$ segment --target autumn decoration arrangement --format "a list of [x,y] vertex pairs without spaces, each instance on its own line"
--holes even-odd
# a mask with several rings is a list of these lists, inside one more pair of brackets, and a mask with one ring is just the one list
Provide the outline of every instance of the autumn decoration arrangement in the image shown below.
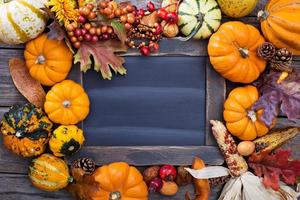
[[[163,0],[160,7],[148,0],[143,7],[138,7],[130,2],[119,3],[113,0],[39,0],[13,0],[0,2],[0,41],[9,45],[25,43],[24,61],[16,58],[11,58],[8,64],[12,79],[19,92],[27,99],[28,103],[13,106],[4,115],[0,124],[0,130],[4,146],[15,154],[33,159],[29,167],[29,178],[35,187],[48,191],[55,191],[65,188],[77,199],[86,200],[146,200],[152,192],[171,197],[177,194],[181,186],[194,184],[195,194],[186,193],[182,199],[208,200],[213,186],[219,184],[225,184],[219,200],[283,199],[288,200],[296,199],[299,194],[295,189],[300,173],[300,160],[293,160],[291,150],[279,149],[282,145],[297,136],[300,131],[300,127],[287,127],[275,130],[278,115],[285,115],[291,122],[300,118],[300,76],[296,71],[293,64],[293,56],[300,55],[300,0],[270,0],[264,10],[258,12],[258,28],[237,20],[252,12],[257,5],[257,0]],[[79,125],[90,113],[90,100],[82,85],[66,78],[74,64],[78,63],[83,73],[92,68],[101,74],[103,79],[111,80],[113,73],[123,75],[127,73],[124,67],[125,59],[117,53],[138,50],[144,57],[159,53],[160,47],[159,42],[167,37],[182,41],[208,39],[208,55],[212,66],[224,79],[241,84],[229,93],[224,103],[223,122],[211,119],[212,133],[226,161],[225,166],[206,166],[202,158],[195,157],[191,166],[173,166],[169,164],[158,166],[151,166],[141,171],[128,163],[117,162],[98,167],[90,158],[78,158],[69,167],[64,157],[73,155],[81,149],[85,141],[84,133]],[[222,14],[235,19],[222,21]]]

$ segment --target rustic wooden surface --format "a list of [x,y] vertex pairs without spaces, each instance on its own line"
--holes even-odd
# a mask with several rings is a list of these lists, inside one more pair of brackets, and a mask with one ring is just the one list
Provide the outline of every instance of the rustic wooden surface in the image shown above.
[[[28,200],[54,199],[63,200],[73,199],[66,191],[61,191],[53,193],[41,191],[33,187],[27,177],[27,169],[30,159],[26,159],[15,156],[1,145],[0,146],[0,200],[13,200],[17,199]],[[14,87],[9,75],[8,66],[8,59],[12,57],[22,58],[24,45],[13,46],[0,44],[0,116],[8,110],[9,106],[16,104],[25,102],[25,100]],[[197,41],[191,45],[174,39],[173,45],[166,47],[164,39],[161,44],[161,50],[160,55],[165,55],[170,47],[174,49],[173,55],[207,56],[206,45],[208,41]],[[261,0],[253,12],[249,16],[238,20],[253,24],[258,27],[256,16],[257,12],[263,8],[268,0]],[[183,159],[181,164],[190,163],[193,156],[198,155],[202,156],[203,152],[201,148],[191,147],[191,153],[190,158],[186,156],[180,155],[180,148],[174,146],[174,151],[178,152],[179,158]],[[182,200],[186,191],[193,192],[192,185],[186,187],[182,187],[176,197],[164,197],[156,195],[151,196],[149,200],[153,199],[168,200],[166,199]],[[300,135],[284,146],[293,149],[294,157],[300,160],[300,152],[298,151],[300,147]],[[300,126],[300,120],[293,122],[287,120],[285,116],[279,116],[276,127],[289,126]],[[211,160],[206,161],[211,164],[219,164],[220,160],[214,160],[213,155],[216,149],[212,147],[206,147],[205,151],[212,148],[207,158],[212,156]],[[131,162],[138,165],[141,163],[135,162],[136,152],[132,149],[128,148],[126,150],[132,159]],[[95,157],[100,164],[102,156],[107,159],[111,156],[111,161],[118,159],[122,160],[122,156],[114,158],[110,155],[104,153],[99,157]],[[217,199],[221,187],[214,187],[212,195],[210,199],[214,200]],[[212,72],[210,76],[219,81],[220,87],[222,87],[224,79],[218,77],[216,73]],[[220,98],[217,93],[215,96],[207,96],[207,101],[218,101],[222,96]],[[83,149],[82,154],[88,155],[93,150],[93,146]],[[220,118],[220,113],[207,113],[208,118]],[[300,73],[300,57],[296,57],[295,66]],[[75,79],[79,69],[78,65],[71,74],[71,78]],[[145,4],[145,0],[131,0],[141,6]],[[160,156],[160,151],[152,152],[152,158]],[[134,51],[130,51],[124,55],[130,56],[138,54]],[[236,84],[227,83],[227,92]],[[223,21],[234,20],[224,16]],[[207,138],[210,144],[215,144],[211,138]],[[116,153],[123,149],[113,149]],[[216,87],[218,85],[210,86],[208,82],[207,87]],[[174,158],[163,158],[167,161]],[[155,0],[156,3],[162,0]],[[73,157],[67,160],[73,160]]]

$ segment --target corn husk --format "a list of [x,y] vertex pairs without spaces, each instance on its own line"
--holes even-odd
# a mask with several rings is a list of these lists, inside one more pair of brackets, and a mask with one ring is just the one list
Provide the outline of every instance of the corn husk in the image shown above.
[[229,169],[224,167],[218,166],[209,166],[199,170],[197,170],[189,168],[185,168],[194,178],[199,179],[203,179],[216,178],[230,175],[230,173]]
[[[262,182],[262,178],[256,176],[250,172],[247,172],[238,177],[232,177],[225,185],[219,198],[219,200],[279,200],[296,200],[300,193],[298,193],[290,187],[286,185],[282,182],[280,182],[280,188],[277,192],[271,189],[266,189]],[[229,169],[224,167],[216,166],[211,167],[207,167],[200,170],[195,170],[188,168],[184,168],[195,178],[200,179],[204,179],[220,177],[224,176],[229,175]]]

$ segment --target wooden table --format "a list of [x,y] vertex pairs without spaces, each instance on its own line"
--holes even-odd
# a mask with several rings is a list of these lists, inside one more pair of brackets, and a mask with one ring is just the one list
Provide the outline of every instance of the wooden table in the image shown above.
[[[16,199],[29,200],[52,199],[66,200],[73,198],[65,191],[61,191],[53,193],[41,191],[32,186],[27,176],[27,171],[30,160],[15,156],[0,144],[0,200],[11,200]],[[24,46],[14,46],[0,45],[0,120],[4,112],[8,111],[9,107],[16,104],[20,104],[26,101],[15,88],[10,77],[8,66],[8,60],[13,57],[23,58],[23,52]],[[180,48],[173,48],[173,55],[198,56],[202,56],[207,57],[207,41],[189,43],[185,46],[180,46]],[[209,73],[207,77],[207,81],[213,80],[224,81],[224,93],[213,97],[206,97],[206,101],[215,101],[215,98],[224,99],[226,95],[236,84],[227,82],[209,68]],[[179,158],[174,158],[173,164],[190,164],[193,157],[193,152],[198,151],[200,152],[203,148],[207,150],[205,146],[188,150],[192,153],[189,155],[179,155]],[[239,20],[259,26],[256,20],[256,13],[264,7],[266,0],[262,0],[258,4],[256,8],[251,15]],[[182,200],[187,189],[192,193],[192,185],[181,188],[179,194],[171,198],[156,195],[152,195],[149,199],[175,199]],[[284,146],[294,149],[294,158],[300,159],[300,152],[298,151],[300,147],[300,135]],[[217,152],[215,156],[211,155],[203,155],[199,152],[209,164],[221,164],[224,162]],[[293,122],[288,121],[285,116],[280,115],[276,126],[279,127],[291,125],[300,126],[300,120]],[[74,66],[69,78],[80,81],[80,77],[79,66]],[[213,188],[213,193],[210,199],[217,199],[222,186]],[[90,148],[85,148],[78,156],[94,154],[92,153],[96,149]],[[296,57],[294,63],[298,72],[300,72],[300,57]],[[179,44],[177,39],[163,41],[162,43],[175,45]],[[141,165],[137,160],[129,160],[129,156],[121,158],[128,161],[132,164]],[[222,118],[220,113],[209,114],[208,118]],[[101,159],[96,160],[99,165],[103,157],[109,160],[110,154],[103,153]],[[164,48],[164,44],[162,44],[162,49],[159,56],[164,55],[168,50]],[[131,1],[139,5],[146,3],[140,0]],[[130,51],[124,55],[129,56],[136,55],[136,53]],[[131,154],[135,150],[128,148],[126,150]],[[224,17],[223,22],[233,19]],[[162,163],[167,160],[162,159],[156,163]],[[217,107],[222,107],[222,103],[218,103]],[[158,154],[165,150],[159,149]],[[215,151],[215,146],[211,151]],[[141,170],[145,167],[140,166]],[[149,165],[153,163],[145,163]],[[117,156],[118,151],[115,151]]]

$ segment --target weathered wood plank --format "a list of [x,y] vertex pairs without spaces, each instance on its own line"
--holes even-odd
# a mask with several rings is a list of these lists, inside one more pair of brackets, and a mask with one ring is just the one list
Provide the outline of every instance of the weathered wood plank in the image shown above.
[[138,146],[134,147],[118,146],[111,147],[89,146],[85,146],[82,150],[72,157],[66,159],[70,162],[78,158],[83,157],[89,157],[95,160],[98,165],[108,164],[107,163],[119,161],[124,161],[136,166],[159,165],[169,163],[175,165],[191,165],[192,161],[195,156],[199,156],[209,165],[222,165],[224,161],[222,156],[220,155],[218,147],[210,146],[190,146],[186,147],[172,146]]
[[[0,194],[1,200],[13,200],[17,199],[28,200],[42,200],[40,199],[47,200],[53,199],[62,200],[68,200],[75,199],[65,190],[54,192],[48,192],[40,190],[34,187],[31,183],[27,176],[28,175],[12,174],[0,174],[1,177],[0,182]],[[170,200],[168,199],[177,200],[183,200],[186,192],[189,191],[190,194],[193,195],[193,187],[191,183],[190,185],[182,187],[180,189],[176,196],[168,197],[156,194],[150,196],[148,200]],[[217,199],[222,188],[222,186],[217,186],[212,188],[212,192],[210,200],[215,200]]]
[[[24,59],[23,56],[23,50],[21,49],[0,49],[0,72],[1,70],[0,77],[0,107],[6,107],[11,106],[17,104],[21,104],[25,102],[26,102],[26,100],[19,92],[15,87],[12,81],[10,74],[8,65],[9,61],[9,59],[13,58],[17,58]],[[79,65],[75,65],[72,69],[68,77],[70,79],[74,80],[78,82],[81,82],[81,73],[79,67]]]
[[33,186],[32,185],[27,175],[13,174],[0,174],[1,177],[0,182],[0,196],[2,200],[11,200],[15,199],[30,200],[38,200],[43,199],[48,200],[52,199],[63,200],[71,200],[72,198],[70,194],[66,191],[62,190],[63,191],[53,192],[48,192],[42,191],[38,189]]
[[0,72],[1,70],[0,77],[0,92],[1,90],[0,97],[0,106],[9,106],[27,101],[25,99],[18,91],[15,87],[12,81],[9,71],[8,62],[9,64],[9,59],[14,57],[19,58],[23,58],[23,51],[19,50],[16,50],[7,49],[3,50],[0,50]]
[[219,120],[223,118],[222,112],[223,108],[223,103],[226,97],[226,86],[225,79],[216,72],[212,67],[209,61],[210,60],[207,60],[206,75],[206,145],[216,145],[215,139],[213,137],[211,133],[211,126],[209,122],[209,120],[215,119]]

